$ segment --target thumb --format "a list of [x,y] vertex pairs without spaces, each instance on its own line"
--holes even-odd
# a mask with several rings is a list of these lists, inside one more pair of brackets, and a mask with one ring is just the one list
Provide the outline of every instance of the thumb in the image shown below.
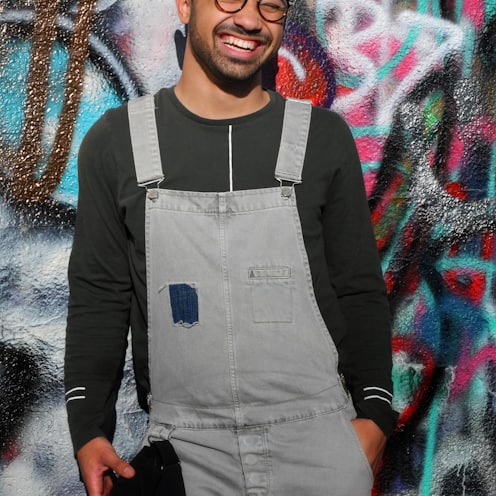
[[128,463],[122,459],[114,452],[114,453],[107,455],[110,457],[106,461],[106,465],[111,469],[118,475],[125,478],[131,478],[135,475],[135,471],[133,467]]
[[133,467],[122,459],[119,459],[112,468],[116,474],[117,474],[122,477],[126,478],[130,478],[134,477],[135,473],[135,471]]

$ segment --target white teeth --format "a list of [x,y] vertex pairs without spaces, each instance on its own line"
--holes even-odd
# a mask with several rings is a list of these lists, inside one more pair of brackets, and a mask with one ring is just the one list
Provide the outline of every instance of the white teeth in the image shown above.
[[245,50],[253,51],[254,50],[256,45],[254,42],[233,37],[228,37],[223,40],[225,44],[238,48]]

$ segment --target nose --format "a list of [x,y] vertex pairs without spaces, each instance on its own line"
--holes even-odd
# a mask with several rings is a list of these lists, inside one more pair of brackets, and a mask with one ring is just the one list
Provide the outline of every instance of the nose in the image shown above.
[[233,15],[233,22],[238,26],[242,28],[247,32],[260,31],[262,28],[262,18],[259,12],[258,8],[258,4],[257,0],[248,0],[246,4],[243,9]]

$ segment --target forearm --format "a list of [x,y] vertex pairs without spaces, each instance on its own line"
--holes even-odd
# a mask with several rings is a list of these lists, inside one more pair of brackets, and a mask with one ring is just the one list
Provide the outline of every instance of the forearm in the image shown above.
[[67,408],[71,433],[76,451],[92,437],[105,436],[111,439],[115,421],[115,411],[114,406],[122,374],[129,324],[129,311],[131,296],[131,285],[128,266],[127,237],[118,199],[115,166],[111,149],[110,132],[103,117],[88,133],[80,149],[79,162],[79,190],[78,211],[73,246],[69,263],[68,274],[70,292],[68,310],[65,358],[65,381]]
[[355,331],[348,333],[340,344],[340,366],[351,394],[358,418],[372,419],[387,436],[391,434],[396,424],[397,414],[392,410],[393,388],[391,374],[392,363],[391,352],[391,340],[387,325],[370,320],[358,325],[356,321],[349,326]]
[[[341,371],[344,375],[359,417],[371,419],[381,428],[386,435],[390,434],[394,428],[397,416],[392,409],[393,390],[392,377],[391,320],[385,287],[380,271],[378,259],[373,256],[365,257],[355,264],[364,268],[355,267],[354,274],[358,281],[347,283],[347,291],[343,290],[337,300],[346,325],[346,333],[339,344],[340,364]],[[357,289],[350,290],[355,285]],[[366,277],[365,271],[370,272]]]
[[126,346],[125,334],[121,337],[114,331],[105,333],[103,340],[101,331],[92,330],[78,331],[72,327],[68,327],[66,341],[65,366],[65,384],[68,421],[75,452],[91,439],[100,435],[112,440],[115,424],[115,403],[121,379]]
[[344,323],[344,332],[337,343],[340,360],[340,369],[344,376],[359,417],[372,419],[388,436],[394,428],[396,416],[392,409],[392,383],[391,320],[385,285],[370,218],[360,166],[354,145],[350,142],[343,151],[342,162],[329,188],[323,221],[326,256],[330,281],[336,293],[339,311]]

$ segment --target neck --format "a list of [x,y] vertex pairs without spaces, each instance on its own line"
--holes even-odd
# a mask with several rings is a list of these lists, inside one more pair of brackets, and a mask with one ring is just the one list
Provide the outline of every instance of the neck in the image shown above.
[[221,87],[207,88],[203,87],[199,88],[195,87],[194,91],[191,91],[187,84],[181,79],[177,84],[174,91],[180,102],[190,111],[198,116],[210,119],[225,119],[238,117],[256,112],[268,104],[270,97],[267,92],[263,90],[261,86],[255,88],[247,93],[241,93],[234,91],[227,91]]
[[210,119],[225,119],[243,116],[258,111],[270,102],[270,95],[261,87],[261,71],[248,80],[217,81],[205,72],[196,70],[196,64],[192,64],[191,69],[188,63],[187,57],[185,57],[182,74],[175,87],[175,93],[180,102],[190,111],[198,116]]

